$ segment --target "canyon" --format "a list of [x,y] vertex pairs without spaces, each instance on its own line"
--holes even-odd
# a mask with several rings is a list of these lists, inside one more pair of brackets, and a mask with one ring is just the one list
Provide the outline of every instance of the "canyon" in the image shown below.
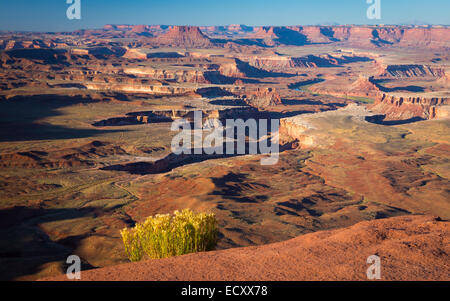
[[[74,253],[81,258],[83,278],[89,280],[366,280],[364,261],[372,254],[379,254],[385,262],[382,280],[447,280],[450,272],[448,242],[450,210],[450,26],[211,26],[123,25],[111,24],[98,29],[86,29],[69,32],[0,32],[0,280],[63,280],[67,256]],[[215,213],[219,224],[217,251],[129,264],[124,251],[119,231],[156,214],[164,214],[187,208]],[[177,132],[170,129],[173,121],[183,119],[192,122],[195,111],[201,111],[206,123],[209,119],[274,120],[279,120],[279,161],[270,167],[259,164],[266,154],[175,154],[170,146]],[[276,133],[268,132],[266,138],[271,139]],[[198,268],[194,273],[191,268],[194,262]]]

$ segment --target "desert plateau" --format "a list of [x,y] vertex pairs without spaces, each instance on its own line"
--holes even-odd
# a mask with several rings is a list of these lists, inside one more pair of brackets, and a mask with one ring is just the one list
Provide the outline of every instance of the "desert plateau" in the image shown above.
[[[450,280],[450,26],[441,25],[342,25],[254,26],[130,25],[110,24],[100,28],[58,32],[0,31],[0,280],[67,280],[68,255],[80,257],[82,280],[178,280],[185,281],[366,280],[367,258],[376,254],[382,262],[382,280]],[[144,222],[148,217],[184,210],[213,213],[217,221],[217,243],[212,251],[129,263],[120,231]],[[197,114],[201,113],[200,125],[231,120],[277,122],[279,128],[269,127],[266,139],[278,148],[276,164],[261,164],[268,152],[249,153],[251,135],[245,130],[245,153],[208,153],[202,150],[180,155],[173,150],[174,123],[182,119],[198,125]]]

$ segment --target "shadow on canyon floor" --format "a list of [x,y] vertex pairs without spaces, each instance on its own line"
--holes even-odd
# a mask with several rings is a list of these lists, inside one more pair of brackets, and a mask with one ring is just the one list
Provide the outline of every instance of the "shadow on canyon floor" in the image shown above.
[[425,90],[424,88],[419,86],[414,85],[395,87],[391,88],[383,86],[382,84],[386,82],[385,80],[376,80],[371,78],[370,80],[380,91],[388,93],[389,92],[399,92],[397,91],[406,92],[413,92],[417,93],[420,92],[424,92]]
[[400,125],[413,123],[421,121],[423,121],[426,119],[419,117],[413,117],[408,119],[400,120],[383,120],[387,117],[384,115],[376,115],[374,116],[369,116],[365,118],[365,120],[371,123],[388,126],[391,126]]
[[[39,224],[57,221],[69,220],[91,216],[96,216],[104,213],[102,208],[87,207],[83,208],[73,208],[53,209],[33,207],[16,206],[0,210],[0,280],[12,280],[22,276],[38,273],[43,265],[58,262],[65,262],[68,256],[72,254],[79,244],[80,241],[90,235],[90,233],[80,235],[70,236],[57,240],[52,240],[39,226]],[[82,270],[95,268],[82,259]]]
[[16,96],[9,99],[0,101],[0,142],[22,141],[33,140],[42,140],[65,139],[92,137],[106,133],[121,131],[119,130],[76,129],[48,123],[40,123],[38,121],[48,117],[61,115],[58,111],[62,107],[91,102],[97,102],[98,100],[85,96],[35,95],[37,96]]
[[[120,164],[103,167],[100,170],[111,171],[122,171],[137,175],[157,174],[169,172],[174,169],[182,166],[205,161],[212,159],[227,158],[247,155],[250,154],[250,147],[248,142],[246,142],[244,154],[238,154],[236,148],[233,154],[225,154],[227,153],[220,154],[214,153],[210,154],[206,153],[204,149],[190,149],[189,153],[179,154],[171,153],[162,159],[152,162],[133,162],[124,164]],[[292,148],[292,143],[281,145],[279,145],[279,153]],[[263,153],[258,149],[256,154],[271,155],[268,153]],[[267,138],[263,143],[270,146],[270,143]],[[221,149],[225,151],[225,143]]]
[[235,202],[242,203],[259,203],[263,202],[268,199],[268,195],[242,196],[243,189],[242,185],[249,186],[259,186],[265,188],[269,188],[269,186],[263,184],[250,182],[247,174],[229,172],[229,173],[219,178],[211,178],[216,187],[215,191],[210,194],[215,195],[220,195]]

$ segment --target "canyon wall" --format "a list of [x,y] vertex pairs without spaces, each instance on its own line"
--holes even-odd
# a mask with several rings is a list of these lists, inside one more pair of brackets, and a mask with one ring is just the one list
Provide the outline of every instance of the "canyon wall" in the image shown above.
[[323,43],[344,42],[351,45],[368,46],[390,46],[432,48],[450,48],[450,28],[446,27],[431,27],[387,26],[290,26],[288,27],[254,27],[252,33],[248,34],[246,38],[261,39],[270,45],[279,44],[286,44],[295,45]]
[[[309,43],[340,42],[345,42],[352,44],[366,46],[388,46],[397,45],[403,47],[422,47],[433,48],[450,47],[450,28],[441,28],[437,27],[427,28],[415,28],[403,26],[394,27],[386,26],[306,26],[304,27],[290,27],[294,30],[296,30],[301,34],[303,34]],[[267,31],[269,34],[275,32],[269,28]]]
[[393,95],[385,93],[379,93],[376,98],[374,105],[371,108],[372,111],[386,115],[385,120],[405,120],[417,117],[425,119],[430,119],[441,118],[447,116],[447,110],[442,108],[445,106],[450,105],[450,98],[441,97],[437,98],[430,97],[399,95]]
[[386,65],[378,62],[379,73],[378,76],[383,77],[409,78],[414,77],[436,77],[441,78],[446,77],[446,71],[444,67],[440,66],[435,66],[416,64],[392,65]]

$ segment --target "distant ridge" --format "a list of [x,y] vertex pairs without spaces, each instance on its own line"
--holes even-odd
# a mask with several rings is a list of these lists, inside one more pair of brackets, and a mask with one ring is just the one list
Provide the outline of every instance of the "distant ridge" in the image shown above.
[[[313,26],[250,26],[240,25],[218,26],[178,26],[156,25],[115,25],[109,24],[100,29],[88,29],[75,31],[71,33],[61,33],[68,36],[72,34],[93,39],[102,38],[106,39],[127,38],[131,39],[130,47],[156,46],[203,48],[218,47],[232,47],[237,44],[251,46],[271,47],[280,45],[299,46],[315,44],[336,44],[347,47],[382,48],[396,47],[407,48],[438,49],[450,50],[450,26],[425,26],[365,25]],[[0,40],[0,49],[25,48],[39,47],[33,41],[31,46],[27,46],[30,41],[22,41],[25,39],[11,40]],[[38,45],[42,48],[49,46],[43,45]]]
[[211,41],[205,34],[203,34],[199,27],[193,26],[171,26],[167,32],[155,38],[153,41],[161,45],[179,46],[188,47],[205,47],[213,45]]

